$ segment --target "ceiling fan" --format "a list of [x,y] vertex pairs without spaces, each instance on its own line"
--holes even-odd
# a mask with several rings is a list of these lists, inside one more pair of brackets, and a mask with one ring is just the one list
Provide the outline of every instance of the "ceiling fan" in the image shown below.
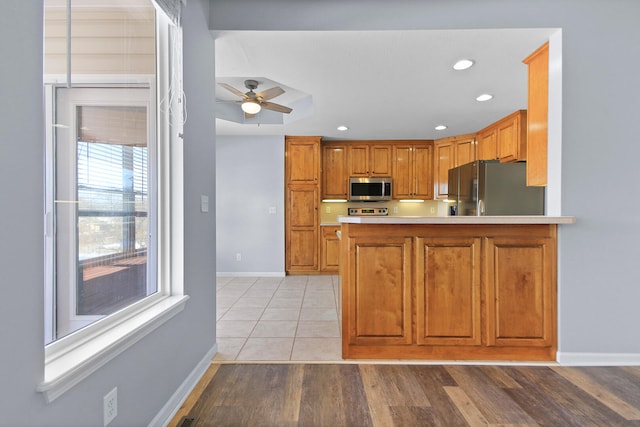
[[241,104],[241,108],[245,113],[245,117],[249,118],[254,116],[263,108],[274,111],[289,114],[293,109],[282,105],[267,101],[280,95],[286,92],[281,88],[277,86],[255,94],[254,90],[258,88],[258,81],[254,80],[244,80],[245,87],[250,90],[244,93],[230,85],[225,83],[217,83],[221,86],[238,96],[242,98],[242,100],[236,102]]

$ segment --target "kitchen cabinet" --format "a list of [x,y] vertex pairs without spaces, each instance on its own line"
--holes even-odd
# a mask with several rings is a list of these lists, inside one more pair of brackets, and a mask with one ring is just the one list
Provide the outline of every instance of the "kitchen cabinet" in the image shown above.
[[347,243],[349,253],[352,254],[348,259],[352,280],[348,288],[343,288],[343,302],[346,294],[349,323],[349,333],[342,335],[348,339],[348,344],[395,345],[403,345],[410,344],[412,340],[411,285],[411,269],[412,247],[411,239],[400,236],[384,237],[360,237],[350,238]]
[[555,292],[555,245],[553,237],[531,237],[523,234],[518,236],[510,236],[491,238],[487,241],[486,261],[488,266],[487,273],[487,346],[509,346],[550,347],[555,341],[555,315],[556,311]]
[[489,127],[484,129],[477,134],[477,146],[478,160],[494,160],[498,159],[497,148],[497,129],[494,127]]
[[349,194],[349,173],[348,168],[347,145],[343,143],[322,143],[322,152],[321,189],[322,199],[347,199]]
[[555,360],[557,347],[557,326],[556,266],[557,224],[372,224],[342,223],[340,275],[343,287],[342,312],[343,358],[418,359]]
[[418,199],[427,200],[433,198],[433,144],[430,142],[422,143],[397,143],[393,145],[393,168],[392,172],[393,184],[393,199]]
[[320,257],[321,263],[320,270],[323,272],[338,272],[339,268],[339,254],[340,256],[339,240],[335,232],[341,228],[338,226],[321,226],[321,242]]
[[391,144],[379,142],[357,143],[350,142],[348,147],[349,177],[390,177],[392,172],[392,148]]
[[420,236],[416,238],[417,257],[416,274],[416,326],[417,332],[416,345],[468,345],[477,346],[481,345],[481,268],[481,239],[476,237],[442,237],[436,238]]
[[528,101],[526,138],[527,144],[527,185],[532,186],[547,186],[548,124],[548,110],[549,46],[548,41],[523,61],[528,67]]
[[434,142],[434,199],[446,199],[448,196],[448,171],[452,168],[476,160],[476,138],[475,134],[467,134],[439,139]]
[[498,122],[497,126],[497,149],[500,162],[507,162],[522,161],[526,160],[526,132],[527,114],[526,110],[519,110]]
[[519,110],[480,130],[477,134],[477,151],[479,160],[493,160],[498,159],[502,162],[508,162],[523,161],[527,160],[527,137],[526,133],[527,125],[527,110]]
[[287,184],[310,184],[317,185],[319,181],[320,169],[320,137],[309,137],[287,136],[285,139],[286,148],[285,155],[286,159],[285,170],[285,179]]
[[453,141],[448,139],[444,140],[437,140],[434,144],[434,199],[446,199],[448,196],[448,170],[455,167],[455,149]]
[[320,201],[319,197],[320,153],[320,137],[287,137],[285,139],[285,268],[287,273],[303,273],[307,274],[319,271],[319,214],[318,209]]

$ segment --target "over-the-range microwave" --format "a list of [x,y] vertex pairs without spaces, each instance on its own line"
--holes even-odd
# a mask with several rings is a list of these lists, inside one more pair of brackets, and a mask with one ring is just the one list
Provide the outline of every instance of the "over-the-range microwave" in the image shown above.
[[392,179],[389,177],[350,177],[349,194],[349,201],[386,201],[392,199]]

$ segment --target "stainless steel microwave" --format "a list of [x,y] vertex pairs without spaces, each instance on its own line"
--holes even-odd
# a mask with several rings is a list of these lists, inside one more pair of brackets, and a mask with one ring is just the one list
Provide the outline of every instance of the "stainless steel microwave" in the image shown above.
[[392,199],[392,182],[391,178],[383,178],[375,177],[371,178],[363,177],[350,177],[349,194],[349,201],[386,201]]

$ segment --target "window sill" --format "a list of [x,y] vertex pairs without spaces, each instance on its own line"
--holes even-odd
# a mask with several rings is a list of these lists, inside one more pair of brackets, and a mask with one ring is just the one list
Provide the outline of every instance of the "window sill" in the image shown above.
[[185,304],[189,297],[185,295],[178,295],[165,298],[148,308],[128,319],[70,350],[45,361],[44,381],[37,387],[37,391],[43,393],[47,402],[51,402],[147,335],[184,309]]

